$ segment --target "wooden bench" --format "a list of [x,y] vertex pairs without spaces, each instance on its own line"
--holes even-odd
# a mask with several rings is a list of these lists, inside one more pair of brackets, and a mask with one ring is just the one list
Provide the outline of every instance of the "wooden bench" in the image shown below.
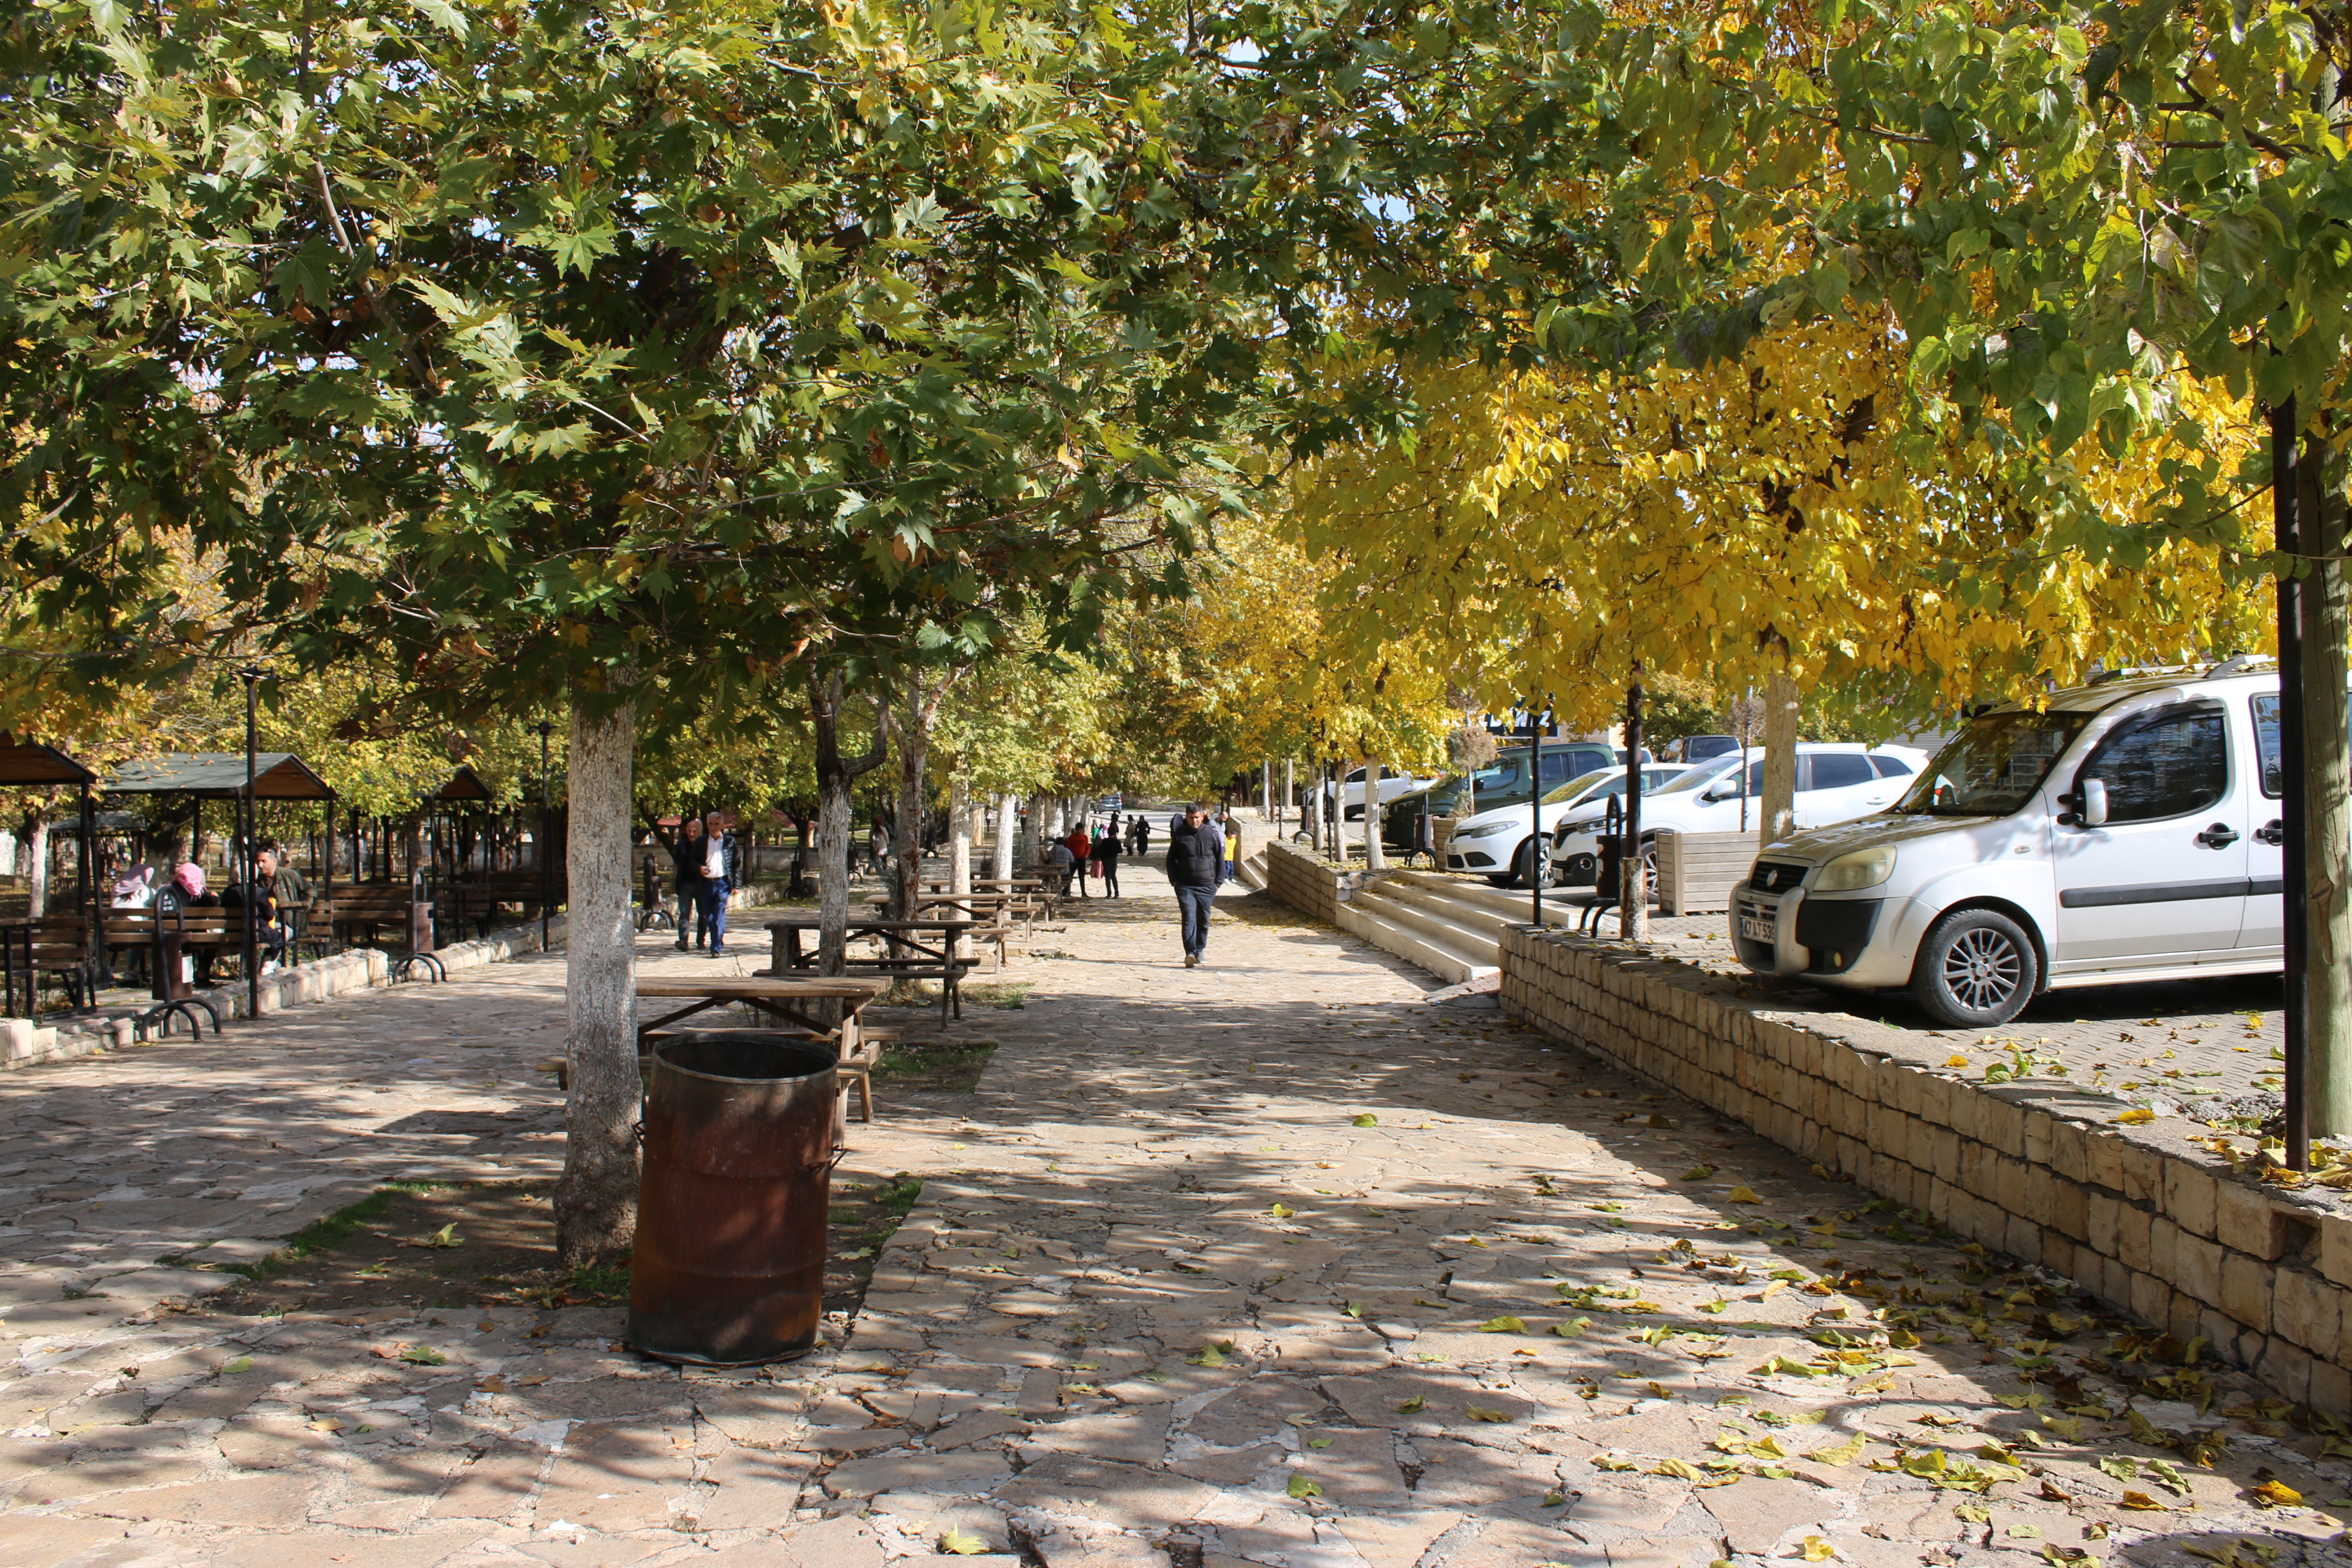
[[215,1005],[197,992],[193,978],[183,978],[182,970],[196,951],[216,954],[223,950],[241,952],[244,939],[243,909],[236,906],[208,905],[160,911],[156,909],[108,909],[100,914],[100,941],[109,973],[116,952],[133,949],[144,952],[150,996],[156,1004],[136,1019],[141,1039],[152,1031],[168,1037],[173,1017],[184,1019],[193,1038],[203,1037],[195,1013],[200,1009],[211,1021],[215,1033],[222,1032],[222,1018]]
[[[376,946],[383,927],[395,927],[405,940],[405,948],[390,955],[394,973],[408,978],[420,967],[438,980],[446,978],[446,970],[434,952],[433,901],[416,897],[406,883],[337,884],[329,901],[314,902],[305,916],[308,923],[330,929],[345,946]],[[364,927],[366,941],[356,941],[354,933]]]
[[37,981],[45,973],[62,976],[69,1005],[78,1010],[91,1000],[86,918],[80,914],[49,915],[8,921],[5,932],[0,934],[0,994],[5,994],[7,1007],[13,1014],[19,984],[24,990],[24,1016],[31,1016],[37,1005]]
[[[497,909],[503,905],[514,905],[528,912],[537,909],[541,900],[542,884],[538,871],[498,871],[485,878],[464,879],[446,885],[439,890],[444,914],[455,927],[461,930],[470,923],[478,937],[487,937]],[[565,900],[565,879],[559,874],[545,887],[553,910],[562,909]]]
[[1656,835],[1656,886],[1653,890],[1662,915],[1677,916],[1728,910],[1731,891],[1748,878],[1758,855],[1758,834],[1751,832],[1686,833],[1668,830]]

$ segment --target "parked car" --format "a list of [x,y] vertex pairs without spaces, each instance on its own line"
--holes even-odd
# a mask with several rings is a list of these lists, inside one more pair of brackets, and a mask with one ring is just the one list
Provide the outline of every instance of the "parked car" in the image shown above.
[[[1456,822],[1444,857],[1447,869],[1479,872],[1496,887],[1528,887],[1533,879],[1537,830],[1547,834],[1563,816],[1622,796],[1626,784],[1626,768],[1615,763],[1586,773],[1547,793],[1536,807],[1521,805],[1483,811]],[[1644,797],[1686,770],[1682,764],[1649,763],[1640,770]],[[1540,829],[1532,826],[1531,818],[1540,816]],[[1559,880],[1556,869],[1547,881]]]
[[[1519,747],[1498,753],[1493,760],[1468,773],[1457,773],[1388,804],[1383,828],[1383,845],[1401,857],[1428,847],[1426,821],[1528,803],[1533,796],[1528,747]],[[1594,771],[1622,764],[1622,750],[1599,742],[1546,742],[1540,766],[1547,790]]]
[[[1799,827],[1826,826],[1882,810],[1897,799],[1927,758],[1910,748],[1822,742],[1797,746],[1794,812]],[[1654,870],[1654,836],[1660,831],[1730,832],[1743,829],[1740,755],[1734,753],[1693,766],[1656,793],[1643,795],[1641,825],[1644,858]],[[1576,885],[1591,885],[1596,871],[1600,835],[1608,821],[1604,813],[1581,812],[1563,820],[1554,836],[1553,858]],[[1748,826],[1758,824],[1765,759],[1763,753],[1750,750],[1745,781]]]
[[[1365,803],[1364,789],[1367,768],[1357,768],[1346,774],[1341,784],[1339,795],[1342,815],[1346,820],[1358,820],[1363,816]],[[1380,799],[1384,805],[1402,795],[1427,788],[1436,781],[1427,778],[1416,778],[1403,772],[1384,771],[1380,785]],[[1318,788],[1318,798],[1328,801],[1332,788],[1328,779]]]
[[1844,989],[1905,988],[1943,1024],[1971,1028],[2008,1023],[2041,991],[2100,984],[2278,972],[2283,963],[2278,676],[2232,661],[2206,675],[2185,671],[2112,679],[1977,716],[1948,742],[1886,813],[1769,845],[1733,899],[1728,926],[1739,957],[1751,968]]

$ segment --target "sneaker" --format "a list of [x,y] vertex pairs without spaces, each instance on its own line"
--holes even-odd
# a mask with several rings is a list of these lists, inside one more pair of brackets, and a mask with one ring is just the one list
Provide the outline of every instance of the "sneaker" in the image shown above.
[[714,947],[709,950],[709,955],[713,959],[730,956],[729,951],[721,947]]
[[676,950],[681,952],[689,951],[689,943],[682,939],[674,943]]
[[1189,968],[1197,967],[1200,962],[1199,954],[1187,952],[1184,957],[1184,967]]

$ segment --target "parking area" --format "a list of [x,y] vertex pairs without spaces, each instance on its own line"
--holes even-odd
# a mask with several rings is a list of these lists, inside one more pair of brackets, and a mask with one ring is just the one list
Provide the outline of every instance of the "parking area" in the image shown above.
[[[1724,913],[1652,920],[1653,942],[1719,973],[1741,975],[1760,990],[1769,988],[1790,1008],[1864,1017],[1969,1059],[1972,1074],[1989,1074],[1994,1081],[2050,1081],[2113,1095],[2119,1102],[2250,1131],[2280,1109],[2283,1068],[2283,991],[2276,975],[2093,986],[2051,992],[2036,999],[2016,1021],[1990,1031],[1937,1026],[1906,993],[1838,991],[1750,974],[1731,953]],[[1564,902],[1589,904],[1590,893],[1561,893]]]

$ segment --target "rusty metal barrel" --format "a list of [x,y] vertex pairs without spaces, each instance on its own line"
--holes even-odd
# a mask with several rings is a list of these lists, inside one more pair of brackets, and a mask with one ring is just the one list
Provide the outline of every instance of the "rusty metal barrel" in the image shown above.
[[759,1029],[682,1034],[655,1048],[644,1121],[644,1158],[626,1338],[639,1352],[664,1361],[714,1366],[753,1365],[796,1357],[815,1347],[822,1308],[836,1078],[834,1051],[803,1037]]

